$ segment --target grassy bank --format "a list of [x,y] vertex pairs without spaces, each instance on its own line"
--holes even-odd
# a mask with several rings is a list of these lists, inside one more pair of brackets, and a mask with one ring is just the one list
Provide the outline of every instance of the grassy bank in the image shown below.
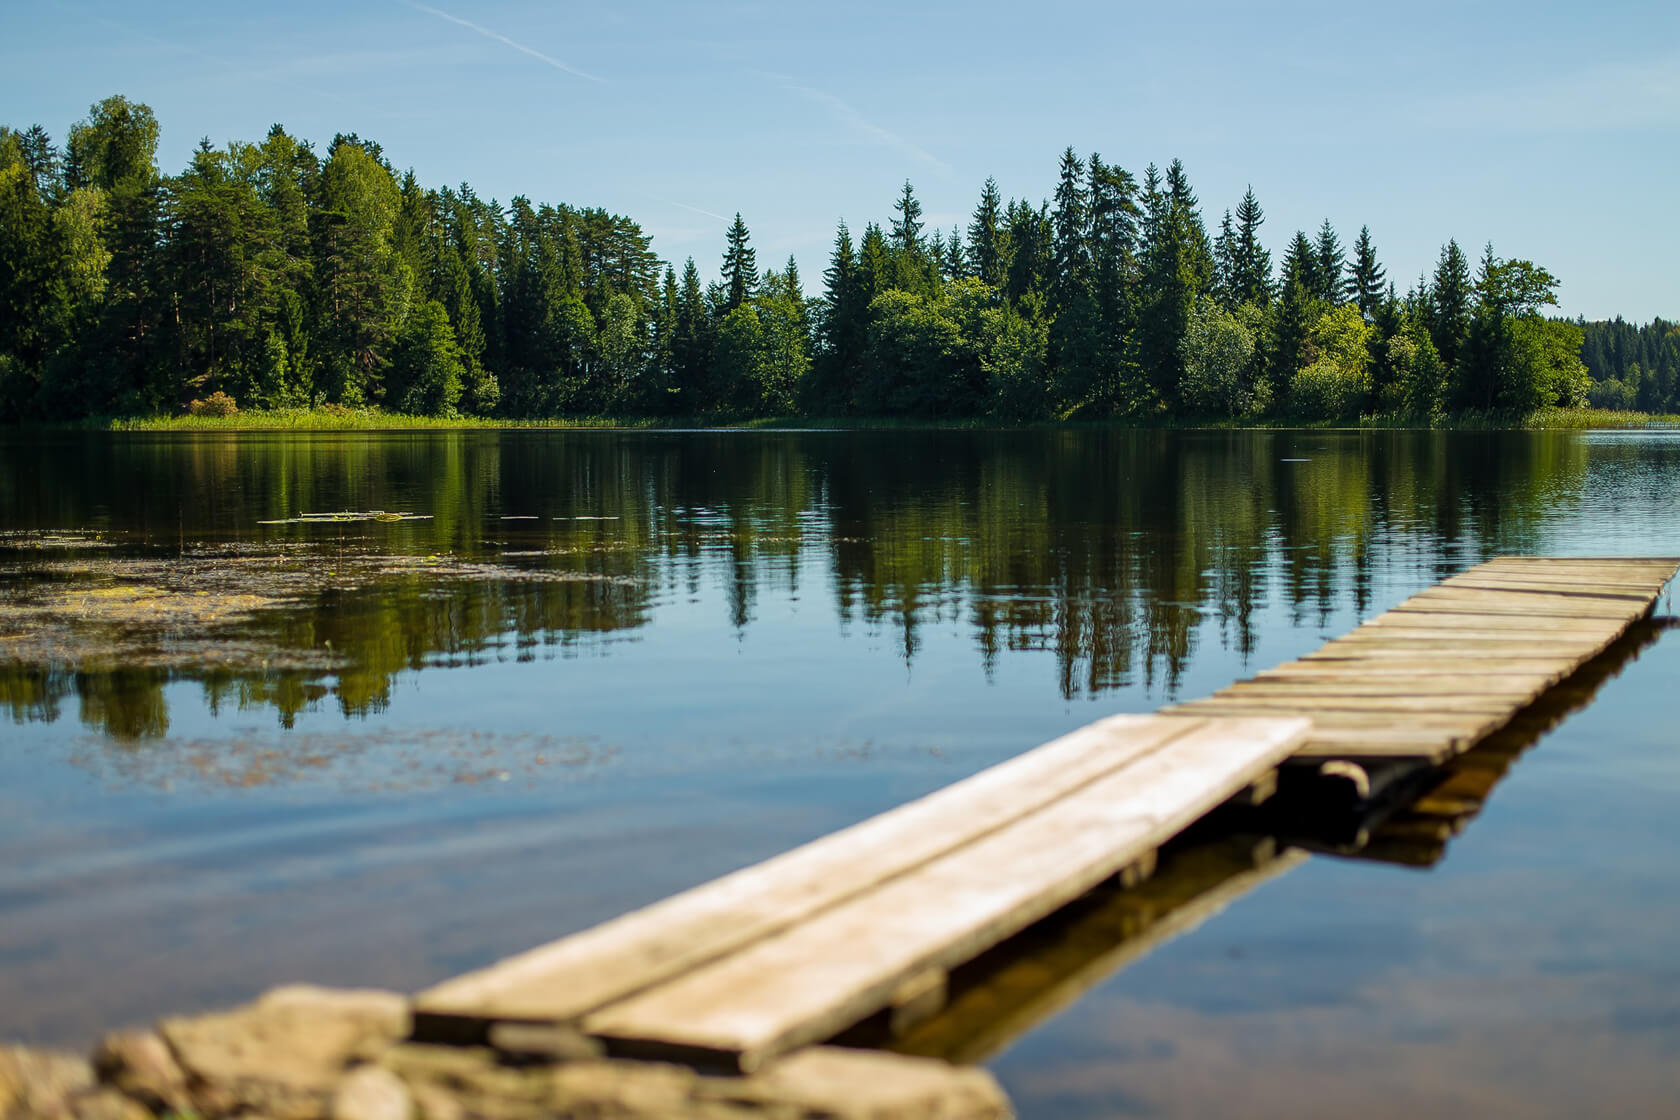
[[[780,417],[743,419],[648,417],[573,417],[542,419],[413,416],[370,409],[329,408],[244,411],[228,416],[182,415],[91,420],[76,426],[128,431],[359,431],[434,429],[661,429],[702,427],[760,429],[821,427],[876,430],[902,428],[977,428],[1001,426],[983,417],[941,421],[929,419]],[[1406,416],[1371,415],[1355,421],[1304,421],[1287,418],[1133,420],[1073,421],[1071,425],[1178,429],[1325,428],[1487,430],[1518,429],[1621,429],[1680,428],[1680,416],[1593,409],[1547,409],[1527,414],[1497,413],[1464,414],[1433,421]],[[1055,426],[1044,422],[1032,427]]]

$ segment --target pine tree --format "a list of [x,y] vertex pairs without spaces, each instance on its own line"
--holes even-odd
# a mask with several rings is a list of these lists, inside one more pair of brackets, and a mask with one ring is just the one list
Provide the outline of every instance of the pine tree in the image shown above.
[[1002,201],[996,181],[988,177],[968,228],[968,257],[973,274],[984,283],[997,288],[1004,284],[1006,266],[1003,249],[1002,219],[1003,215]]
[[1342,303],[1343,286],[1344,256],[1338,237],[1329,220],[1324,219],[1314,245],[1314,297],[1332,306]]
[[1057,396],[1062,407],[1076,407],[1087,402],[1097,377],[1099,327],[1091,288],[1089,232],[1089,198],[1086,188],[1086,166],[1070,146],[1063,153],[1051,222],[1052,230],[1050,297],[1051,320],[1049,357]]
[[1214,267],[1211,242],[1207,234],[1199,209],[1199,201],[1190,185],[1186,171],[1180,159],[1175,158],[1169,166],[1166,177],[1167,192],[1170,208],[1177,221],[1181,223],[1186,252],[1194,280],[1195,293],[1200,293],[1211,288],[1214,276]]
[[916,198],[912,184],[906,179],[899,198],[894,204],[894,210],[900,216],[890,221],[892,246],[902,255],[913,258],[921,251],[922,206]]
[[1468,334],[1471,314],[1471,279],[1467,260],[1455,240],[1450,240],[1441,252],[1428,294],[1426,324],[1441,360],[1449,371],[1453,371],[1460,360]]
[[869,222],[859,245],[859,266],[857,272],[857,304],[865,315],[870,304],[876,296],[892,288],[895,277],[893,253],[878,223]]
[[675,407],[682,415],[697,416],[707,408],[705,389],[711,357],[710,319],[699,273],[693,258],[689,257],[685,262],[677,297],[677,309],[673,340],[673,372],[672,387],[675,391]]
[[1272,270],[1270,252],[1259,242],[1259,230],[1264,221],[1264,215],[1250,185],[1236,211],[1237,229],[1232,266],[1235,303],[1251,303],[1264,308],[1271,296]]
[[963,279],[969,275],[967,261],[967,256],[963,243],[961,229],[954,225],[946,241],[945,258],[942,267],[943,276],[949,280]]
[[1091,283],[1099,342],[1096,381],[1091,390],[1091,406],[1110,413],[1132,412],[1137,408],[1139,393],[1135,371],[1135,292],[1138,270],[1138,221],[1137,186],[1132,176],[1121,167],[1105,164],[1095,152],[1088,161],[1088,193],[1090,201]]
[[1213,287],[1213,293],[1221,305],[1227,310],[1233,310],[1239,302],[1236,292],[1236,279],[1235,250],[1236,236],[1233,226],[1231,210],[1226,210],[1222,216],[1219,233],[1214,240],[1215,277]]
[[749,245],[749,232],[738,211],[726,235],[727,245],[723,260],[723,275],[727,290],[725,310],[734,310],[756,293],[759,278],[756,267],[756,253]]
[[1047,205],[1036,209],[1024,201],[1010,203],[1006,213],[1007,242],[1010,250],[1005,285],[1006,296],[1012,302],[1019,302],[1032,293],[1043,295],[1050,266],[1051,224]]
[[1363,225],[1354,248],[1354,259],[1344,286],[1344,297],[1353,302],[1368,319],[1374,320],[1382,303],[1386,280],[1386,271],[1378,262],[1368,227]]

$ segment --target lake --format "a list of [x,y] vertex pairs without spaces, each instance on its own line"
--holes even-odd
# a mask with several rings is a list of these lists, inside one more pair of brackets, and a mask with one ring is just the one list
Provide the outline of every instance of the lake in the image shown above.
[[[0,1040],[85,1047],[102,1029],[241,1000],[286,980],[413,989],[628,910],[918,796],[1101,716],[1191,698],[1305,653],[1443,577],[1496,554],[1680,555],[1680,432],[1071,431],[871,431],[0,434]],[[1025,1116],[1393,1114],[1654,1115],[1680,1091],[1680,749],[1674,718],[1680,632],[1654,628],[1578,712],[1534,736],[1472,823],[1428,869],[1317,855],[1298,861],[992,1049],[986,1058]],[[411,519],[301,519],[339,511]]]

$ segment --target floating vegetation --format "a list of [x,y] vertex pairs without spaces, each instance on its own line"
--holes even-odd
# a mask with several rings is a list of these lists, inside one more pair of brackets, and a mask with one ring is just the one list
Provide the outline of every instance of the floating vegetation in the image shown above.
[[0,530],[0,550],[35,551],[82,549],[107,549],[115,547],[114,543],[97,531],[85,530]]
[[104,738],[90,737],[80,742],[72,760],[79,767],[121,784],[175,790],[185,787],[239,788],[326,783],[336,790],[372,793],[417,791],[451,785],[496,785],[516,781],[521,787],[590,776],[616,763],[620,748],[589,737],[442,728],[377,728],[348,735],[341,731],[251,732],[228,738],[166,738],[154,741],[145,752],[114,748]]
[[328,513],[306,513],[290,518],[263,520],[257,523],[265,525],[296,524],[326,524],[373,521],[378,522],[395,522],[433,519],[431,515],[373,510],[369,511],[343,511]]
[[532,585],[589,584],[635,587],[641,582],[628,576],[464,558],[449,554],[413,555],[366,548],[329,548],[311,541],[220,546],[166,557],[101,554],[56,555],[38,550],[0,560],[0,666],[87,672],[149,670],[267,676],[285,672],[320,673],[344,671],[352,662],[308,618],[322,594],[351,592],[449,594],[464,584]]

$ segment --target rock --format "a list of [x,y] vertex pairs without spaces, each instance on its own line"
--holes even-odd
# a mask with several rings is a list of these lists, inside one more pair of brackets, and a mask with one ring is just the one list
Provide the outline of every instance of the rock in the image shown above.
[[693,1091],[702,1076],[685,1067],[651,1062],[599,1060],[564,1064],[554,1071],[552,1083],[554,1111],[563,1116],[612,1118],[616,1120],[651,1120],[656,1117],[724,1118],[735,1114],[709,1109],[695,1101]]
[[331,1113],[332,1120],[413,1120],[414,1103],[408,1088],[395,1074],[379,1066],[365,1065],[352,1071],[340,1084],[333,1098]]
[[76,1120],[153,1120],[153,1112],[136,1100],[112,1088],[103,1088],[76,1098],[73,1103],[73,1115]]
[[272,990],[254,1003],[229,1012],[161,1022],[159,1030],[187,1077],[196,1110],[210,1116],[238,1111],[263,1113],[277,1120],[310,1120],[325,1115],[343,1074],[354,1064],[374,1059],[409,1032],[407,999],[392,992],[346,991],[298,986]]
[[190,1106],[186,1077],[164,1040],[153,1031],[126,1031],[106,1036],[99,1044],[94,1053],[93,1066],[99,1080],[156,1111],[182,1111]]
[[515,1120],[550,1116],[553,1093],[547,1065],[505,1065],[494,1050],[409,1043],[390,1048],[380,1062],[408,1085],[423,1120],[459,1120],[463,1116]]
[[489,1042],[492,1049],[511,1057],[552,1061],[566,1061],[601,1057],[604,1052],[603,1046],[576,1028],[562,1024],[503,1022],[492,1025],[489,1031]]
[[721,1095],[733,1100],[794,1109],[790,1115],[828,1120],[1007,1120],[1015,1114],[1006,1094],[987,1071],[973,1067],[957,1067],[936,1059],[912,1057],[884,1052],[828,1047],[809,1047],[772,1063],[760,1073],[731,1084],[728,1079],[704,1078],[696,1091],[703,1099]]
[[0,1046],[0,1117],[66,1117],[70,1115],[72,1098],[93,1088],[95,1082],[92,1065],[73,1055],[15,1047]]
[[419,1120],[466,1120],[467,1113],[464,1105],[456,1095],[435,1085],[422,1084],[411,1086],[411,1093]]
[[701,1074],[685,1067],[649,1062],[599,1060],[568,1063],[554,1069],[552,1111],[556,1115],[627,1120],[660,1120],[681,1116],[695,1120],[1008,1120],[1014,1112],[1002,1090],[985,1070],[955,1067],[940,1061],[877,1052],[817,1047],[798,1052],[753,1075],[741,1077]]

